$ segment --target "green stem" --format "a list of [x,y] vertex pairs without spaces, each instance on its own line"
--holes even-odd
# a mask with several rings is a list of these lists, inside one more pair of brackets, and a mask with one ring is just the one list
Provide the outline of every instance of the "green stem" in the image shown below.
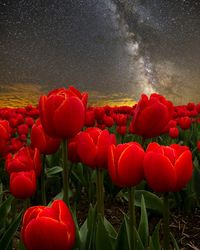
[[26,211],[30,206],[31,205],[30,198],[27,198],[24,202],[25,204],[24,207]]
[[63,163],[63,199],[66,204],[69,205],[69,173],[68,162],[67,147],[67,143],[66,139],[63,139],[62,144]]
[[40,181],[41,179],[41,191],[42,201],[42,205],[46,206],[46,197],[45,182],[45,164],[46,156],[47,155],[43,154],[42,165],[42,169],[41,176]]
[[169,250],[170,236],[169,238],[170,233],[169,228],[169,208],[168,193],[164,193],[163,198],[164,198],[163,202],[164,200],[163,216],[163,223],[164,221],[163,228],[164,239],[163,246],[163,250]]
[[135,187],[129,187],[128,189],[128,193],[129,209],[129,230],[130,246],[130,250],[135,250],[136,248],[136,240],[135,229],[136,225],[135,210],[135,203],[134,205],[135,197]]
[[97,203],[97,210],[98,214],[101,214],[103,218],[104,214],[104,195],[103,191],[104,193],[103,182],[103,170],[99,168],[96,169],[97,173],[97,180],[96,187]]

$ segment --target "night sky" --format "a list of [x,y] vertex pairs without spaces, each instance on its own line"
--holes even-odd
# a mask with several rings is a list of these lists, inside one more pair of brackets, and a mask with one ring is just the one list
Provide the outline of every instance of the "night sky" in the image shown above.
[[199,102],[200,98],[200,0],[195,0],[82,0],[78,1],[74,0],[21,0],[17,1],[9,0],[0,0],[0,99],[9,92],[12,99],[23,98],[20,94],[19,87],[27,90],[27,96],[36,89],[36,93],[46,92],[53,88],[72,84],[80,89],[89,91],[91,98],[99,100],[103,98],[108,100],[108,96],[113,101],[122,100],[126,101],[130,99],[137,101],[142,92],[148,94],[155,92],[162,94],[177,104],[185,103],[190,101]]

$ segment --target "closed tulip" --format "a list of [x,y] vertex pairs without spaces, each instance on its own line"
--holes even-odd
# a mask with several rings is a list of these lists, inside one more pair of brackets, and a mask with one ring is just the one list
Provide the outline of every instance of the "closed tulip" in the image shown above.
[[51,154],[55,153],[58,149],[60,145],[61,140],[57,138],[53,138],[48,136],[45,132],[43,128],[39,119],[38,119],[34,125],[32,126],[31,133],[31,142],[32,146],[38,148],[41,154]]
[[111,145],[108,152],[108,171],[113,183],[121,187],[131,187],[135,186],[140,183],[143,179],[144,178],[143,167],[143,161],[145,153],[141,145],[135,142],[129,142],[131,143],[120,144],[116,146],[115,145]]
[[63,250],[71,250],[75,242],[75,225],[70,211],[66,205],[62,200],[55,200],[50,207],[42,206],[36,206],[28,208],[25,213],[23,217],[23,221],[21,233],[24,244],[27,250],[56,250],[54,249]]
[[169,136],[172,138],[177,138],[179,135],[179,131],[177,127],[171,127],[169,130]]
[[190,117],[186,116],[182,117],[180,117],[178,121],[178,123],[181,128],[181,129],[185,130],[190,128],[192,122]]
[[72,87],[68,89],[62,88],[53,90],[46,96],[44,95],[40,97],[39,106],[40,117],[42,125],[46,133],[51,137],[66,139],[74,137],[82,128],[84,126],[85,116],[85,107],[87,98],[87,94],[82,94],[76,89]]
[[149,186],[156,192],[172,192],[179,191],[184,188],[191,178],[193,169],[192,156],[191,152],[187,146],[182,146],[177,144],[173,144],[169,146],[162,146],[154,142],[148,145],[144,159],[144,171],[145,177]]
[[41,163],[39,151],[37,148],[33,149],[32,149],[29,147],[24,147],[14,154],[15,155],[10,154],[7,156],[6,161],[6,169],[9,174],[10,174],[13,172],[27,171],[34,170],[37,178],[40,174],[41,170]]
[[152,94],[149,100],[147,96],[143,94],[135,109],[133,119],[130,125],[130,132],[137,134],[143,137],[144,138],[151,138],[157,136],[161,134],[168,123],[172,118],[173,111],[173,107],[172,103],[166,100],[163,96],[156,94]]
[[33,170],[29,170],[31,171],[12,172],[10,176],[10,191],[13,195],[14,196],[19,199],[25,199],[31,197],[36,191],[36,178],[35,171]]
[[110,133],[106,130],[102,130],[98,128],[89,128],[84,131],[85,132],[80,132],[79,137],[79,141],[77,150],[81,161],[88,166],[94,169],[97,168],[107,168],[107,159],[108,147],[112,144],[116,144],[116,139],[114,134],[108,134]]

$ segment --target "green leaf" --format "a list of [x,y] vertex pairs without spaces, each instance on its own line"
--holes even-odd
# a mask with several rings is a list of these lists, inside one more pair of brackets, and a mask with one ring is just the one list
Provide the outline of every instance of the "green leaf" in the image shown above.
[[20,240],[19,243],[17,250],[26,250],[26,247],[24,245],[22,240]]
[[114,250],[125,250],[129,249],[128,235],[129,233],[127,230],[126,224],[125,223],[125,219],[124,219],[120,227],[119,231],[115,245],[115,246]]
[[84,174],[83,168],[84,168],[82,164],[80,163],[76,164],[72,169],[72,174],[78,181],[82,186],[86,186],[87,185],[86,182],[87,184],[86,178]]
[[145,248],[139,234],[135,227],[134,228],[136,236],[136,249],[139,250],[145,250]]
[[152,240],[153,245],[155,250],[159,250],[161,249],[160,246],[160,236],[159,234],[161,222],[159,222],[156,226],[153,233],[151,238]]
[[[151,209],[161,214],[163,213],[163,203],[162,199],[155,194],[151,192],[144,190],[135,190],[135,204],[136,206],[141,207],[141,199],[142,195],[144,196],[145,204],[146,204],[146,208]],[[124,197],[127,201],[128,200],[128,196],[127,193],[128,192],[124,193]]]
[[106,229],[104,225],[104,222],[102,216],[99,215],[98,217],[98,221],[96,235],[96,248],[94,249],[99,250],[111,250],[113,249],[110,237],[109,238],[109,234]]
[[0,226],[3,226],[8,214],[11,209],[11,204],[14,199],[14,197],[10,195],[0,206]]
[[149,231],[148,222],[148,218],[145,204],[144,197],[142,194],[141,205],[141,214],[139,226],[138,231],[139,234],[142,242],[143,242],[144,247],[147,248],[148,244]]
[[15,220],[12,222],[0,240],[0,249],[7,250],[12,239],[16,232],[21,221],[21,219],[23,211],[20,213],[19,213]]
[[170,236],[173,243],[174,247],[175,250],[180,250],[180,249],[177,242],[172,233],[170,233]]
[[86,249],[85,247],[88,233],[87,220],[87,218],[81,227],[79,231],[81,246],[80,250],[81,249]]
[[109,221],[104,217],[104,225],[106,229],[110,236],[110,237],[115,238],[117,237],[117,233],[115,229]]
[[96,226],[96,206],[94,207],[93,208],[91,204],[89,210],[88,214],[87,223],[87,228],[88,230],[86,239],[85,248],[84,248],[85,250],[89,249],[93,249],[94,247],[95,242]]
[[59,166],[53,166],[55,167],[47,168],[46,169],[46,173],[47,177],[52,177],[54,175],[63,171],[63,168]]

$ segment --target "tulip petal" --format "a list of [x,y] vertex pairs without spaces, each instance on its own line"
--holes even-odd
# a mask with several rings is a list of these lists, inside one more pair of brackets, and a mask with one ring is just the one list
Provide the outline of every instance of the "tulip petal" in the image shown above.
[[143,163],[144,153],[143,149],[136,144],[132,143],[123,151],[119,159],[118,164],[118,176],[120,185],[125,187],[134,186],[141,182],[143,178]]
[[69,232],[67,226],[64,224],[54,220],[54,219],[46,217],[40,217],[32,220],[27,226],[24,231],[24,235],[25,245],[28,249],[29,250],[41,250],[45,249],[52,250],[58,249],[61,250],[70,250],[74,242],[70,241],[70,236],[71,232]]
[[73,96],[65,99],[65,101],[56,109],[53,122],[56,133],[58,137],[65,138],[71,138],[75,136],[82,128],[84,124],[85,114],[85,109],[83,104],[79,98],[78,100],[78,97]]
[[176,186],[176,190],[174,191],[178,191],[180,190],[184,187],[185,187],[187,183],[188,183],[192,176],[193,166],[192,159],[192,155],[190,151],[188,150],[186,150],[186,151],[182,153],[175,163],[175,168],[177,179]]
[[90,135],[86,132],[81,132],[79,136],[79,141],[77,149],[78,154],[82,162],[88,166],[92,168],[95,168],[96,166],[96,157],[97,151],[96,146],[93,141]]
[[115,159],[115,155],[116,147],[113,143],[112,146],[111,144],[108,150],[108,171],[113,183],[117,184],[118,183],[117,168],[117,163]]
[[174,167],[170,161],[166,156],[152,152],[149,152],[145,154],[144,161],[144,171],[145,177],[149,186],[156,192],[169,192],[174,190],[176,183],[176,175]]

